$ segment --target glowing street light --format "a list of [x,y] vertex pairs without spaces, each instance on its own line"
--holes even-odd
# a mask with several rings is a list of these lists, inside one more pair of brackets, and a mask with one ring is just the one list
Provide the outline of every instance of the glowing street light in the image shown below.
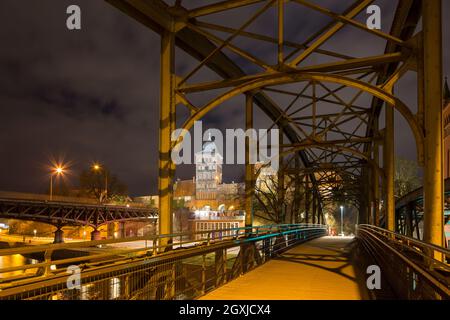
[[341,214],[341,236],[344,236],[343,225],[343,214],[344,206],[342,205],[340,206]]
[[33,230],[34,236],[35,237],[36,237],[37,231],[36,229]]
[[[108,171],[104,170],[105,178],[105,189],[104,191],[105,199],[107,199],[108,191],[108,181],[107,172]],[[97,172],[100,172],[102,170],[102,166],[100,164],[96,163],[94,163],[92,167],[93,170]],[[102,198],[100,195],[100,202]]]
[[52,201],[53,197],[53,176],[56,175],[58,176],[63,174],[64,173],[64,169],[63,166],[59,165],[53,168],[52,169],[50,176],[50,201]]

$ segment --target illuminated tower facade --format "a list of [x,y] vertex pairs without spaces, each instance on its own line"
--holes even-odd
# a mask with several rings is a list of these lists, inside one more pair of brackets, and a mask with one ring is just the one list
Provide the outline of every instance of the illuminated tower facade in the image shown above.
[[202,151],[195,154],[196,172],[196,199],[203,200],[216,200],[218,185],[222,183],[222,165],[223,159],[222,155],[218,152],[216,144],[209,139],[204,145]]

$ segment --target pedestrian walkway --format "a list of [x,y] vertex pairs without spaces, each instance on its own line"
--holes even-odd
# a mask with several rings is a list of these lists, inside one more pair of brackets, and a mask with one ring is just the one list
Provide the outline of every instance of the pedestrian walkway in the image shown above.
[[340,299],[356,300],[369,298],[361,284],[365,284],[365,280],[358,277],[349,255],[353,238],[347,237],[327,237],[316,239],[294,247],[278,257],[251,271],[202,297],[203,300],[230,300],[234,299],[243,300],[319,300],[331,300]]

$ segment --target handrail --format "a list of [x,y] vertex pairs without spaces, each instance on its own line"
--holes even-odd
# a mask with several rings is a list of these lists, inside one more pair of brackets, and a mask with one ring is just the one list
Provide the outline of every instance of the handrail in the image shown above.
[[[169,234],[152,235],[132,237],[116,239],[111,239],[87,241],[73,242],[68,243],[48,244],[32,246],[2,249],[0,249],[0,256],[16,254],[25,254],[45,251],[49,249],[56,250],[76,248],[84,248],[102,245],[133,242],[165,239],[170,238],[174,239],[187,236],[191,236],[205,234],[218,233],[228,231],[233,231],[236,233],[232,236],[242,236],[260,232],[259,230],[270,230],[274,228],[281,228],[285,227],[294,228],[299,228],[303,227],[312,228],[319,227],[317,228],[325,227],[324,225],[316,224],[280,224],[278,225],[268,225],[249,227],[243,227],[223,229],[218,229],[190,232],[185,232]],[[162,249],[168,246],[173,246],[173,244],[163,245],[157,247]],[[192,242],[199,242],[199,240],[189,241]],[[249,232],[245,232],[248,230],[252,230]],[[222,236],[223,239],[226,236]]]
[[[127,238],[77,242],[33,246],[4,249],[0,249],[0,256],[20,254],[44,253],[45,261],[43,262],[12,267],[0,268],[0,274],[23,270],[41,268],[45,268],[47,273],[50,273],[50,267],[89,260],[95,260],[111,258],[111,261],[116,260],[118,255],[123,260],[123,254],[130,257],[134,254],[138,254],[142,255],[143,251],[150,252],[152,256],[167,254],[168,248],[172,249],[173,247],[187,245],[196,246],[203,245],[208,246],[212,244],[233,240],[238,242],[242,237],[249,241],[257,241],[267,234],[272,236],[288,234],[290,232],[315,229],[325,230],[326,226],[315,224],[282,224],[280,225],[271,225],[252,227],[246,227],[188,232]],[[52,260],[52,254],[55,250],[91,248],[110,244],[128,243],[139,241],[152,241],[150,246],[141,247],[130,249],[116,248],[109,252],[66,259]],[[174,239],[181,239],[187,236],[191,238],[185,241],[173,242]],[[195,235],[207,235],[200,239],[196,239]],[[173,241],[160,241],[164,239]]]
[[[437,294],[439,298],[450,299],[450,283],[448,279],[444,274],[450,274],[450,266],[446,261],[450,256],[450,250],[434,245],[430,244],[378,227],[370,225],[359,225],[357,228],[357,238],[363,241],[364,247],[373,258],[383,265],[391,276],[390,282],[397,284],[396,289],[403,292],[402,296],[412,296],[423,299],[423,297],[433,297]],[[428,285],[422,287],[419,294],[415,286],[417,281],[415,277]],[[443,261],[442,260],[435,257],[441,257]]]
[[449,265],[435,259],[436,253],[440,253],[444,257],[450,260],[450,250],[443,247],[438,246],[421,241],[417,239],[400,234],[392,231],[375,226],[371,225],[359,225],[357,229],[364,230],[370,230],[385,237],[387,237],[388,234],[391,239],[397,239],[405,242],[409,248],[413,244],[419,248],[428,249],[418,253],[428,257],[435,260],[435,263],[440,264],[444,266],[448,266]]
[[[81,277],[85,284],[111,279],[113,271],[117,277],[122,274],[135,273],[139,270],[150,270],[144,275],[150,275],[167,270],[174,272],[175,264],[185,259],[203,257],[203,265],[205,255],[223,250],[239,247],[238,253],[251,242],[257,244],[254,248],[260,251],[265,261],[284,248],[326,234],[327,226],[315,224],[285,224],[251,227],[247,227],[187,233],[179,233],[149,237],[136,237],[131,240],[138,241],[153,239],[174,239],[187,234],[193,235],[206,234],[207,239],[196,239],[166,245],[155,241],[148,247],[122,250],[114,250],[103,253],[80,257],[57,260],[53,261],[51,257],[52,252],[58,248],[74,248],[76,244],[84,247],[108,243],[129,243],[131,239],[109,240],[40,246],[29,248],[21,248],[0,250],[0,255],[11,254],[17,254],[19,249],[23,254],[32,249],[36,252],[44,252],[45,261],[34,264],[0,269],[0,273],[31,269],[29,273],[7,279],[0,279],[0,298],[11,297],[19,298],[24,297],[34,297],[37,289],[41,292],[54,292],[67,290],[59,285],[66,282],[67,275],[65,267],[69,265],[76,265],[83,271]],[[180,250],[158,250],[169,246],[174,247],[181,244],[193,244]],[[238,231],[215,239],[212,235],[213,233],[230,231],[231,230]],[[230,280],[238,275],[230,271],[230,272]],[[247,255],[241,257],[238,259],[247,259]],[[55,268],[61,264],[61,268]],[[206,286],[206,281],[202,281]]]

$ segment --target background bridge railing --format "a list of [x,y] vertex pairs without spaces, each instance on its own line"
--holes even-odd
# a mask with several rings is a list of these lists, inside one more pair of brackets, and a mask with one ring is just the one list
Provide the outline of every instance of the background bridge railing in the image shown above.
[[383,285],[387,285],[397,298],[406,299],[450,299],[450,250],[422,242],[422,241],[370,225],[359,225],[357,229],[357,238],[365,251],[367,259],[366,264],[375,264],[379,266],[381,270],[381,277],[385,279]]
[[101,203],[99,199],[83,197],[52,195],[52,200],[50,200],[49,194],[39,194],[18,192],[4,191],[0,191],[0,199],[5,200],[27,201],[43,203],[50,203],[73,204],[80,204],[110,206],[119,206],[141,208],[153,208],[155,207],[145,203],[132,201],[129,199],[123,202],[119,202],[112,200]]
[[[201,232],[120,239],[16,248],[0,250],[0,256],[20,254],[27,257],[39,255],[38,263],[0,269],[0,299],[23,299],[66,300],[91,299],[194,299],[214,289],[265,262],[290,247],[304,241],[325,235],[327,231],[326,226],[311,224],[288,224],[206,231]],[[65,250],[72,250],[86,255],[60,259],[55,258],[55,254]],[[74,276],[79,275],[80,286],[75,289],[68,288],[68,281],[76,280]],[[128,245],[135,247],[124,249],[111,246]],[[196,234],[205,234],[205,239],[197,240]],[[1,276],[13,272],[21,274],[7,277]]]

